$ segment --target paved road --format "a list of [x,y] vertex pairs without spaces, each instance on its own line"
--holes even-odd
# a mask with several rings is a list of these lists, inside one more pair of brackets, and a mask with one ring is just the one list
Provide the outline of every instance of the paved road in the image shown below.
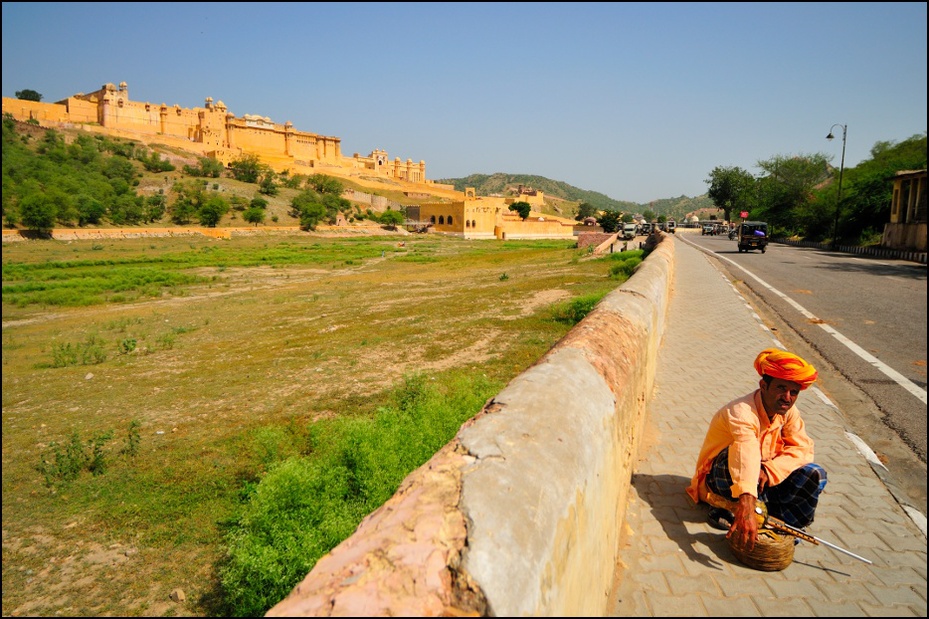
[[925,373],[926,369],[926,266],[904,261],[886,261],[814,249],[772,244],[764,256],[759,252],[739,253],[725,237],[706,237],[699,235],[678,235],[715,256],[742,293],[753,303],[771,328],[779,324],[778,335],[821,366],[821,370],[833,378],[827,393],[844,413],[851,428],[867,442],[887,468],[886,481],[904,494],[923,514],[927,514],[927,498]]
[[881,467],[867,445],[849,430],[841,413],[817,384],[802,394],[799,406],[816,446],[816,461],[828,470],[829,482],[809,532],[874,561],[871,566],[825,547],[802,543],[796,548],[793,562],[783,571],[763,572],[746,567],[733,557],[722,534],[705,523],[706,506],[691,506],[685,492],[708,421],[717,408],[730,399],[754,389],[758,379],[751,364],[759,351],[770,346],[787,347],[765,324],[712,259],[680,239],[674,238],[677,256],[673,292],[656,375],[656,391],[649,405],[648,431],[639,456],[628,503],[621,558],[612,599],[612,616],[927,616],[926,519],[919,511],[900,504],[875,470]]

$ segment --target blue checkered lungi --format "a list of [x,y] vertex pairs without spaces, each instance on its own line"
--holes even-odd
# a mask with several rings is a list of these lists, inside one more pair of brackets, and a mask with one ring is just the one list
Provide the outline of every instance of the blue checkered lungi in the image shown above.
[[[826,470],[813,462],[794,471],[778,485],[768,486],[758,494],[758,498],[764,502],[770,515],[782,520],[789,525],[799,528],[807,527],[813,520],[819,497],[827,482]],[[706,477],[706,486],[712,492],[729,500],[738,500],[731,493],[730,489],[733,483],[728,467],[728,447],[720,452],[714,460],[711,468]]]

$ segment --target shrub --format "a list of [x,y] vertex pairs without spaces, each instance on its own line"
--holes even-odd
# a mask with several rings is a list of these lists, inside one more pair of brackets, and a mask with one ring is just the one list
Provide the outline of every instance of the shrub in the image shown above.
[[76,479],[85,468],[95,476],[105,473],[108,467],[104,447],[113,437],[113,432],[109,431],[102,433],[87,441],[86,446],[82,441],[78,433],[73,431],[66,446],[62,446],[56,442],[50,443],[46,451],[41,458],[37,470],[42,473],[45,479],[46,486],[65,485]]
[[552,319],[558,322],[564,323],[573,326],[583,320],[603,297],[606,293],[598,293],[581,296],[568,302],[555,305],[551,311]]
[[[248,501],[226,539],[228,553],[219,573],[229,614],[236,616],[260,616],[287,595],[324,554],[354,532],[361,519],[387,501],[410,472],[428,460],[453,437],[464,421],[477,413],[497,387],[485,379],[456,376],[438,384],[420,375],[409,376],[393,393],[393,405],[379,409],[373,418],[338,418],[322,420],[309,427],[308,446],[312,457],[292,456],[272,466],[256,487],[250,484],[246,493]],[[289,443],[284,433],[268,431],[255,434],[266,457],[278,451],[286,457]]]
[[95,336],[89,336],[87,340],[81,344],[76,344],[66,343],[54,345],[52,353],[53,357],[52,366],[57,368],[62,367],[82,365],[93,365],[102,363],[106,360],[107,356],[103,349],[101,340]]

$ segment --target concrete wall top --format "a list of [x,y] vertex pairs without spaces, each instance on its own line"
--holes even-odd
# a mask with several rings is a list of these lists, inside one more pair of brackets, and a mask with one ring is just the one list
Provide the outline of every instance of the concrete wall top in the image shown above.
[[519,375],[458,431],[457,437],[404,480],[396,494],[361,523],[355,533],[322,558],[290,595],[269,610],[266,616],[600,616],[605,615],[634,463],[648,399],[651,395],[673,272],[675,244],[661,240],[629,280],[606,297],[535,365]]

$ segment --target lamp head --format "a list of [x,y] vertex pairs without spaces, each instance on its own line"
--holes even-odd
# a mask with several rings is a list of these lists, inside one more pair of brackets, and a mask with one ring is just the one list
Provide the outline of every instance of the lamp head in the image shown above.
[[827,140],[831,140],[834,139],[834,136],[832,132],[830,131],[828,135],[826,137]]

